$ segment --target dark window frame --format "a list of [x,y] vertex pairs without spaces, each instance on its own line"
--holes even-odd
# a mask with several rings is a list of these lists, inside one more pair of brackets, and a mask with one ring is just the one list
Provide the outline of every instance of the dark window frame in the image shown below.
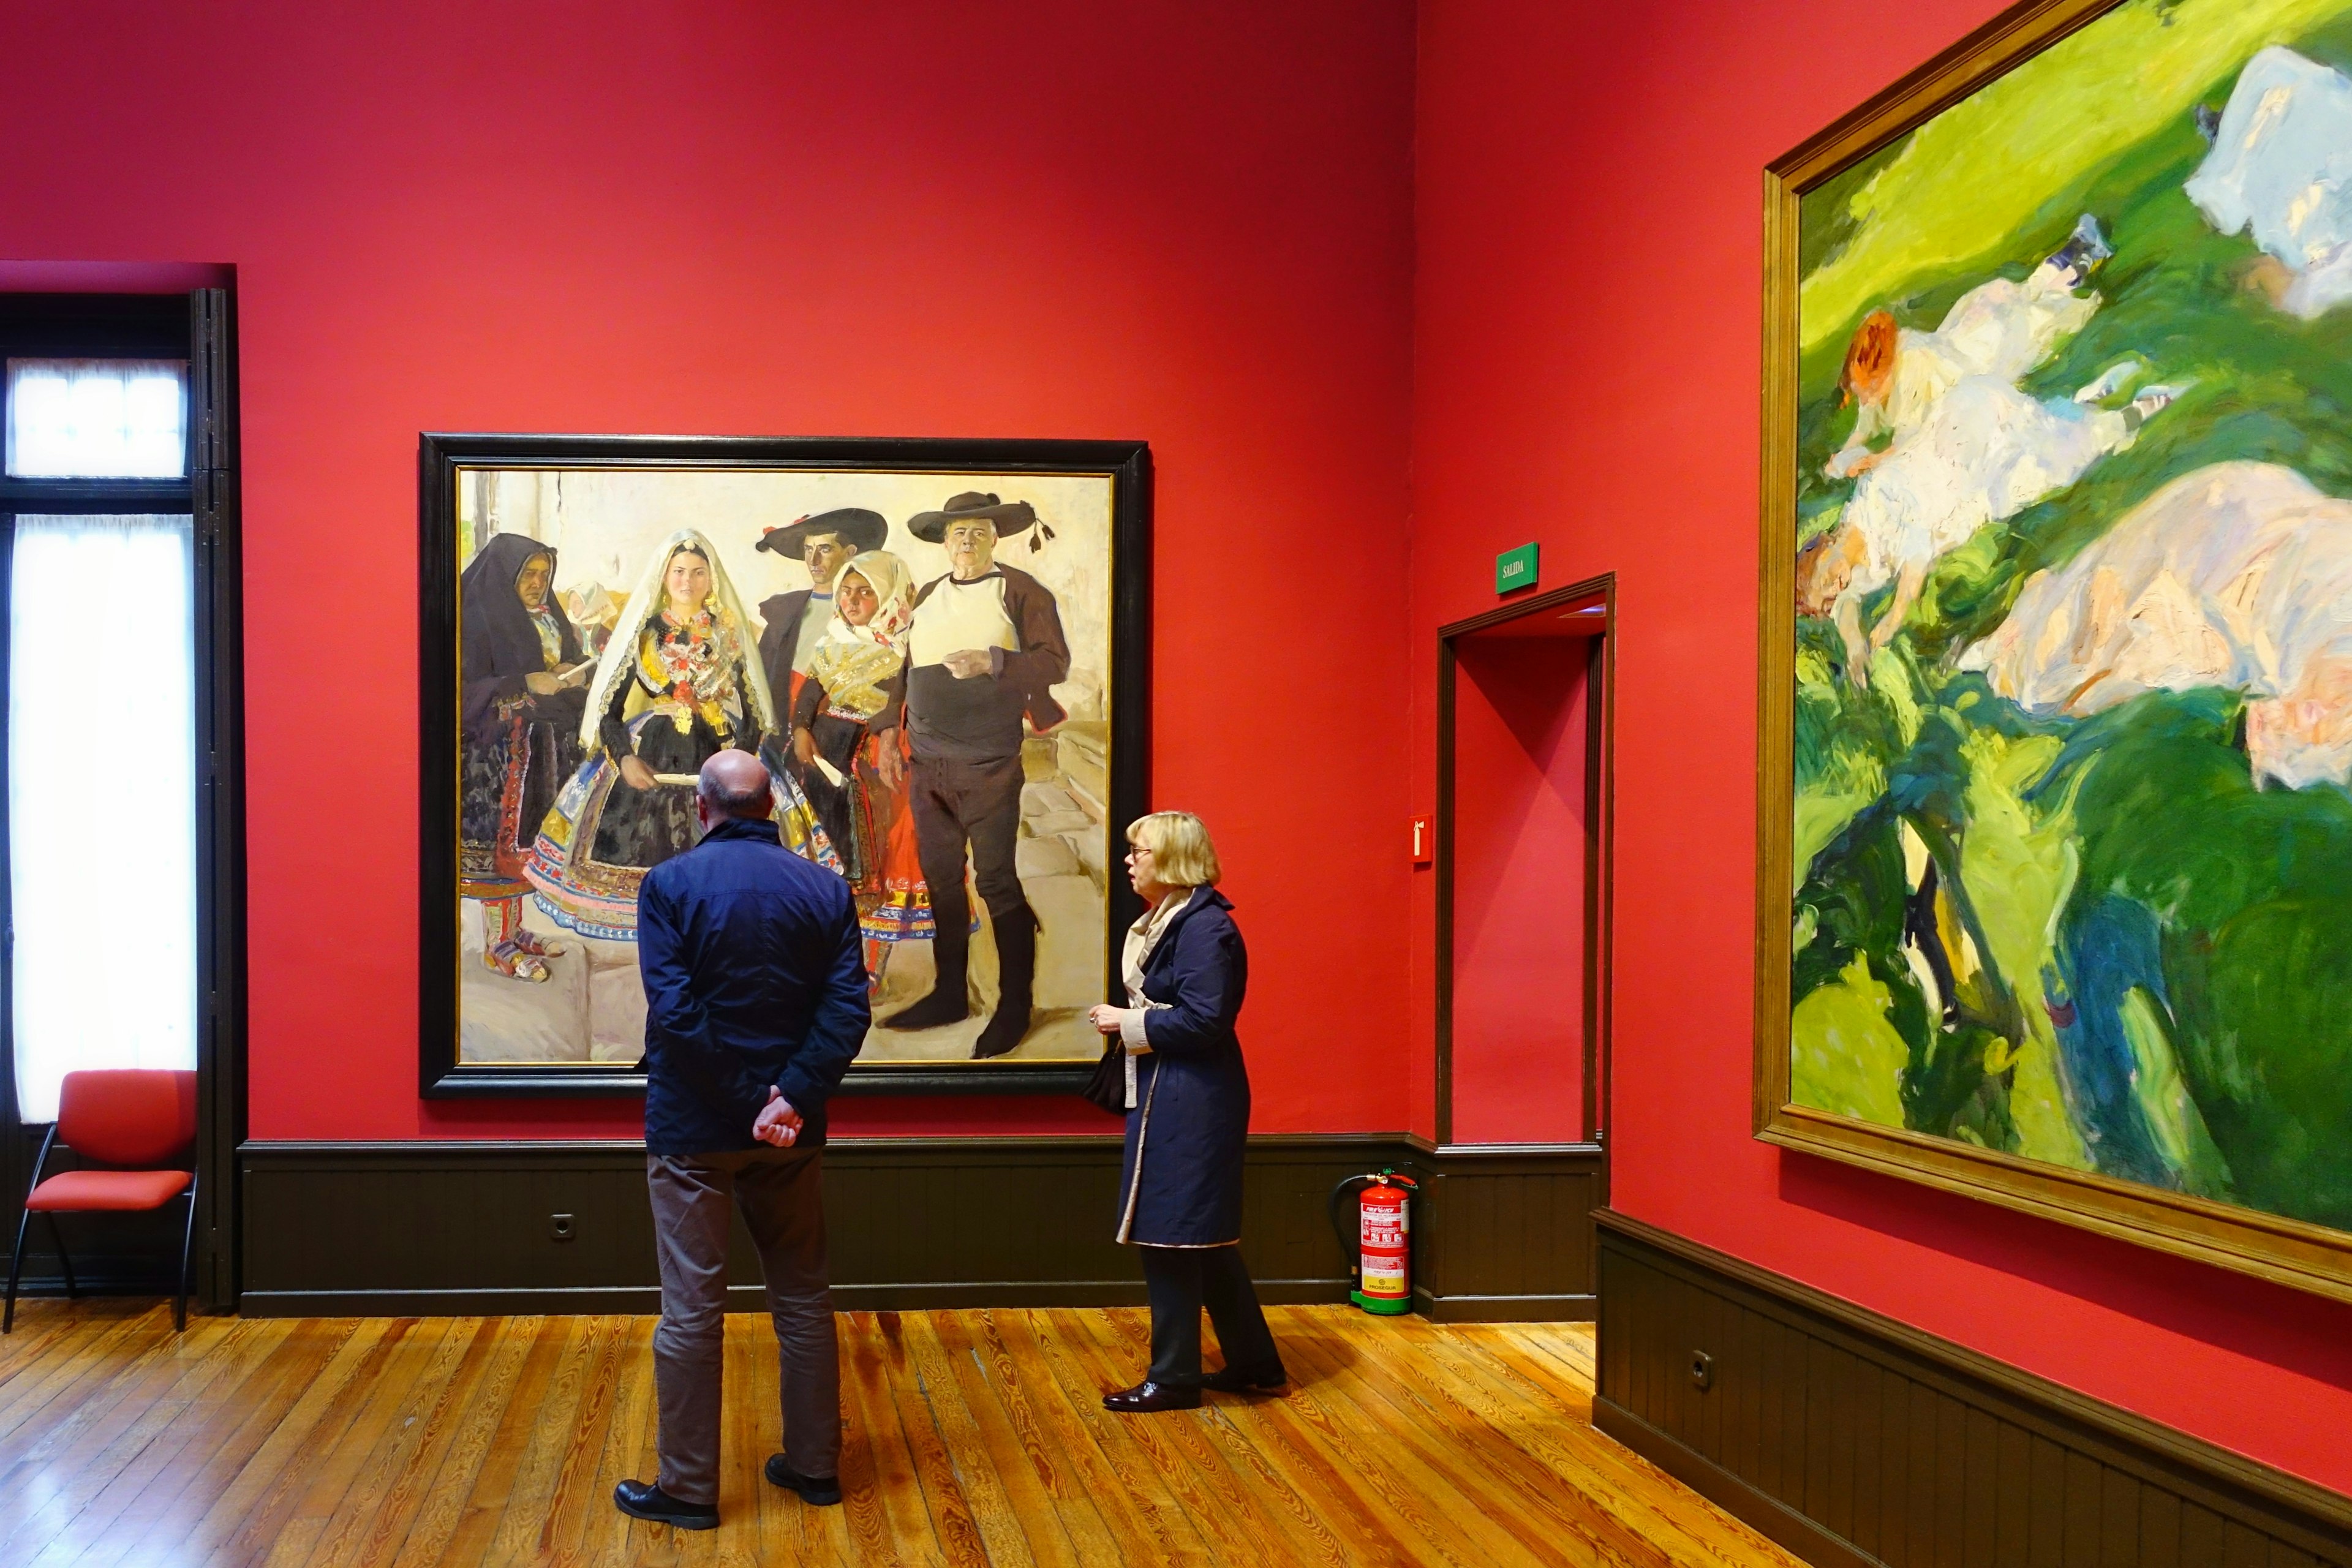
[[[188,362],[188,464],[177,479],[16,479],[0,472],[0,607],[6,605],[16,518],[21,514],[162,513],[192,517],[196,765],[199,1174],[194,1295],[205,1310],[234,1310],[237,1290],[236,1152],[244,1136],[244,884],[242,774],[242,630],[232,315],[228,291],[210,288],[189,294],[133,295],[0,294],[0,358],[153,358]],[[12,963],[0,961],[0,1224],[13,1228],[29,1182],[40,1127],[22,1124],[15,1094]],[[177,1213],[165,1209],[170,1247],[131,1230],[136,1260],[112,1256],[112,1237],[76,1271],[89,1289],[143,1289],[168,1279],[177,1257]],[[0,960],[14,944],[8,864],[6,748],[0,733]],[[0,637],[0,690],[8,678],[5,639]],[[0,420],[7,415],[5,381],[0,378]],[[45,1281],[28,1268],[36,1291]]]

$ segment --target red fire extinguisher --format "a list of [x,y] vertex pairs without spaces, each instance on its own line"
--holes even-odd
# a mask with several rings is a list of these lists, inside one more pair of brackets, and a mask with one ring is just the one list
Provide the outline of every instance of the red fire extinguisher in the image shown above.
[[1409,1270],[1410,1199],[1418,1183],[1386,1167],[1378,1174],[1344,1178],[1332,1191],[1333,1221],[1345,1245],[1349,1240],[1339,1214],[1342,1196],[1360,1184],[1353,1247],[1358,1287],[1349,1296],[1361,1310],[1379,1315],[1400,1315],[1410,1311],[1412,1300]]

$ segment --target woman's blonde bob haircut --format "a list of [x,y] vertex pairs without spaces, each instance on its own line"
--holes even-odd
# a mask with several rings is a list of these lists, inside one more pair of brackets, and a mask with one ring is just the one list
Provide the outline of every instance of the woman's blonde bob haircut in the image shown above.
[[1162,811],[1135,818],[1127,830],[1127,841],[1148,849],[1153,857],[1153,879],[1166,886],[1185,888],[1216,884],[1221,875],[1220,862],[1205,825],[1197,816],[1181,811]]

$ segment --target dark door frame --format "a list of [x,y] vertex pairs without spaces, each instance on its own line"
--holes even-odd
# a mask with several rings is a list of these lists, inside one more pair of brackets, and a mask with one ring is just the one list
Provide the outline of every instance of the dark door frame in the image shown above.
[[1602,613],[1587,671],[1587,832],[1583,936],[1583,1119],[1589,1144],[1605,1146],[1609,1120],[1613,813],[1613,689],[1617,626],[1614,573],[1604,574],[1507,603],[1438,628],[1435,971],[1435,1127],[1440,1148],[1453,1145],[1453,1045],[1457,639],[1519,618],[1579,604],[1596,604]]
[[[9,355],[182,358],[188,360],[188,466],[184,479],[44,481],[0,477],[0,614],[6,604],[8,542],[16,514],[51,512],[168,512],[192,517],[192,599],[196,800],[198,1173],[194,1295],[201,1310],[235,1310],[238,1289],[236,1151],[246,1121],[246,975],[241,552],[233,305],[228,289],[207,287],[184,295],[0,295],[0,360]],[[37,1140],[20,1121],[15,1097],[10,964],[0,961],[0,1222],[12,1229],[29,1183]],[[6,839],[0,831],[0,912],[7,910]],[[6,757],[0,744],[0,825],[5,822]],[[7,679],[5,638],[0,638],[0,691]],[[100,1290],[118,1282],[102,1271],[89,1282]],[[168,1275],[172,1259],[158,1258],[157,1274]]]

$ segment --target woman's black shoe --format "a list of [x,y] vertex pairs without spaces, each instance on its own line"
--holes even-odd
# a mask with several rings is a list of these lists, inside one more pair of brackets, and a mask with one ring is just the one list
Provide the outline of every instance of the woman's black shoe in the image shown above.
[[623,1512],[636,1518],[688,1530],[711,1530],[719,1527],[719,1511],[715,1505],[696,1505],[683,1501],[664,1492],[657,1485],[625,1479],[617,1484],[614,1494],[616,1505]]
[[1147,1381],[1130,1388],[1105,1394],[1102,1402],[1106,1409],[1116,1413],[1129,1414],[1195,1409],[1202,1404],[1199,1386],[1180,1386]]
[[771,1484],[795,1492],[805,1503],[814,1506],[833,1506],[843,1502],[843,1493],[837,1478],[814,1478],[802,1475],[789,1468],[782,1453],[771,1457],[765,1463],[764,1475]]
[[1276,1390],[1287,1382],[1286,1370],[1278,1365],[1255,1372],[1246,1372],[1229,1367],[1207,1373],[1202,1378],[1202,1387],[1223,1393],[1237,1393]]

